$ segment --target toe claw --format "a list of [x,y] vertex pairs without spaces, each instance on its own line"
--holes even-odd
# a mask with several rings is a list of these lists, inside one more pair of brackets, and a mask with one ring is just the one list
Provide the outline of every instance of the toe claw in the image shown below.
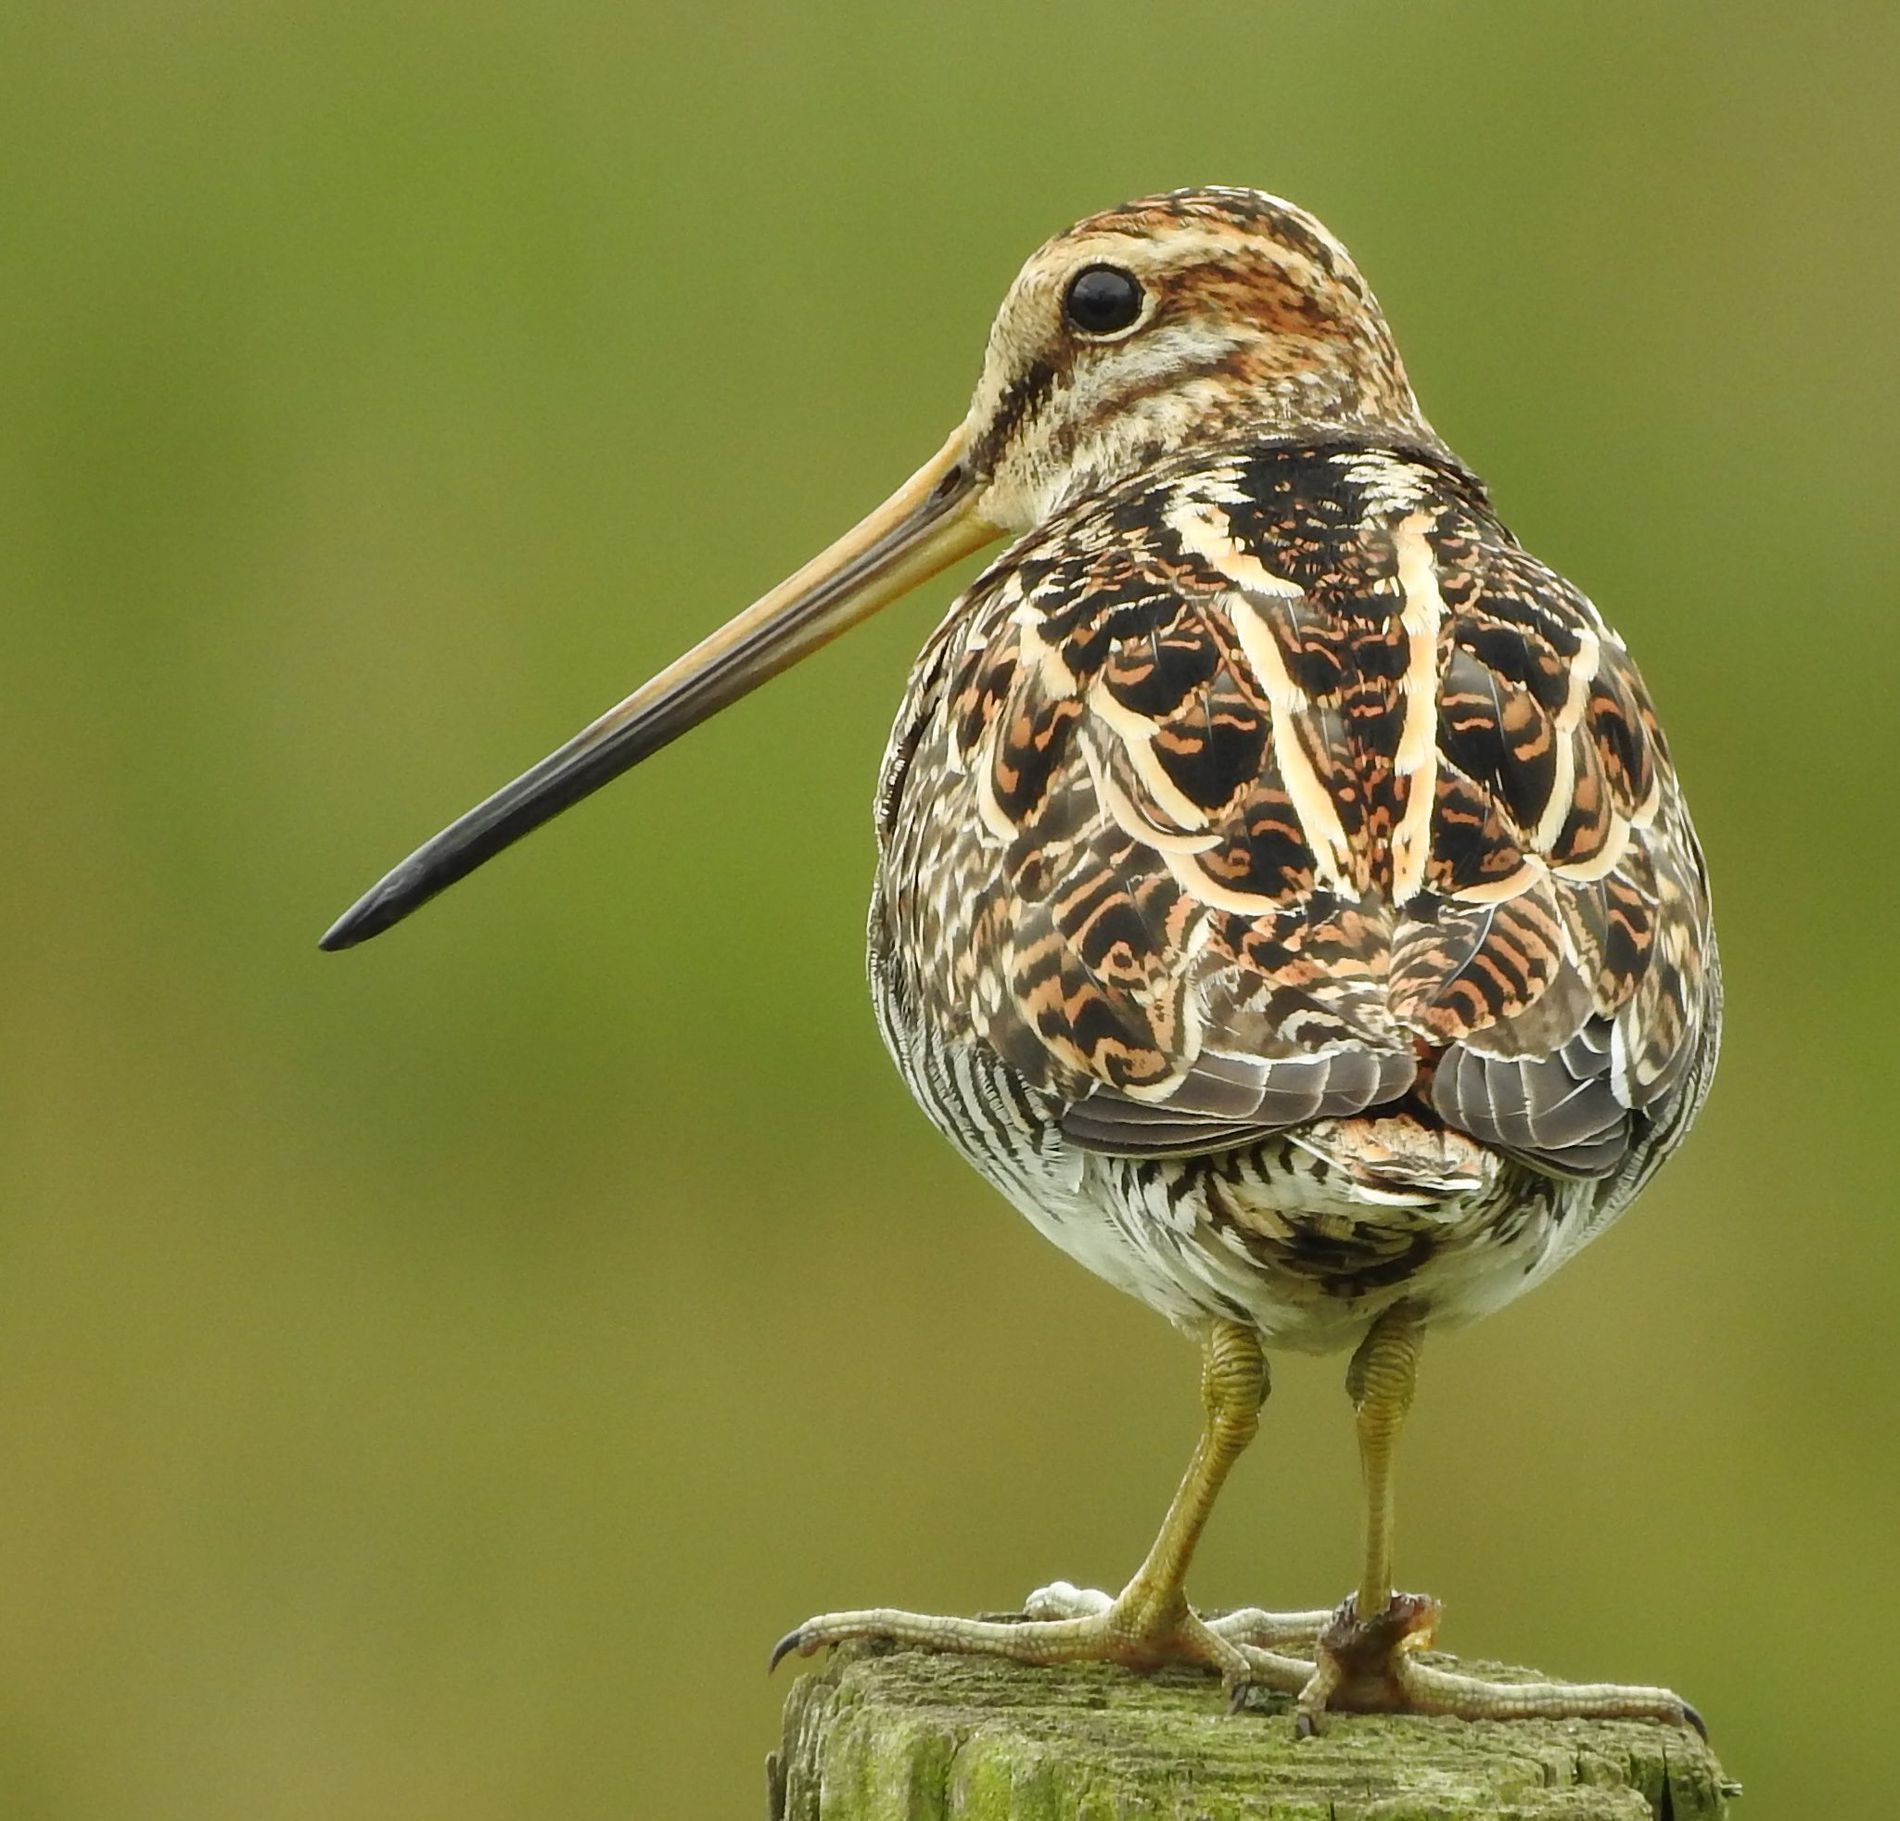
[[1238,1680],[1228,1688],[1226,1711],[1229,1717],[1240,1715],[1246,1709],[1253,1684],[1246,1680]]
[[1685,1701],[1681,1703],[1684,1721],[1707,1743],[1710,1737],[1707,1725],[1703,1717],[1695,1707]]
[[1318,1716],[1312,1712],[1301,1711],[1296,1715],[1295,1734],[1297,1739],[1302,1740],[1310,1739],[1318,1734],[1320,1730]]
[[768,1674],[775,1670],[786,1656],[795,1652],[803,1653],[805,1628],[802,1624],[783,1637],[773,1646],[768,1665]]

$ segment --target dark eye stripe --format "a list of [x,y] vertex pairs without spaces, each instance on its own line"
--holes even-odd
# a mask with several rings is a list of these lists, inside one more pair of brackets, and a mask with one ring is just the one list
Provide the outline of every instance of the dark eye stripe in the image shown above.
[[1070,283],[1064,299],[1064,312],[1071,327],[1088,336],[1104,336],[1128,328],[1140,315],[1144,300],[1143,288],[1131,274],[1114,266],[1097,265],[1084,268]]

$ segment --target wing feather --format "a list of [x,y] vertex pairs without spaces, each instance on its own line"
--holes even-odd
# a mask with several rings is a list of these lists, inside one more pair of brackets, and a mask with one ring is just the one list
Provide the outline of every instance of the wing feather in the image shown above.
[[[1714,1013],[1712,934],[1703,866],[1646,690],[1626,651],[1586,598],[1515,544],[1469,476],[1421,455],[1270,446],[1181,463],[1078,506],[996,564],[944,624],[913,685],[926,701],[894,734],[885,790],[886,897],[927,1003],[1063,1103],[1062,1130],[1076,1145],[1135,1156],[1215,1150],[1403,1101],[1554,1174],[1599,1177],[1621,1168],[1641,1125],[1679,1095]],[[937,800],[888,809],[927,775]]]

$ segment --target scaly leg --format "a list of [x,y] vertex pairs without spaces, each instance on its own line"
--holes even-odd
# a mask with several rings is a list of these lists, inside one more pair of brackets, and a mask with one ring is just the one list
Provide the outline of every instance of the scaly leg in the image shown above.
[[933,1649],[995,1655],[1037,1665],[1102,1659],[1143,1671],[1183,1661],[1218,1671],[1231,1705],[1239,1705],[1251,1685],[1296,1691],[1308,1681],[1312,1665],[1262,1646],[1314,1636],[1328,1615],[1269,1615],[1251,1609],[1208,1624],[1188,1605],[1183,1582],[1212,1505],[1232,1466],[1255,1435],[1269,1380],[1258,1335],[1240,1323],[1216,1322],[1204,1341],[1201,1382],[1205,1427],[1152,1548],[1126,1587],[1114,1598],[1059,1583],[1032,1594],[1024,1621],[988,1621],[876,1609],[834,1613],[812,1618],[782,1639],[772,1654],[774,1664],[793,1651],[803,1656],[851,1638],[875,1638]]
[[1667,1689],[1606,1684],[1498,1683],[1419,1663],[1417,1653],[1431,1645],[1441,1607],[1430,1596],[1393,1592],[1391,1574],[1394,1513],[1393,1468],[1397,1439],[1411,1405],[1423,1335],[1422,1313],[1401,1302],[1375,1320],[1349,1364],[1346,1387],[1354,1402],[1366,1502],[1364,1559],[1359,1587],[1336,1611],[1317,1640],[1315,1669],[1297,1700],[1298,1726],[1303,1736],[1316,1730],[1326,1709],[1440,1714],[1472,1719],[1553,1718],[1639,1718],[1704,1728],[1696,1711]]

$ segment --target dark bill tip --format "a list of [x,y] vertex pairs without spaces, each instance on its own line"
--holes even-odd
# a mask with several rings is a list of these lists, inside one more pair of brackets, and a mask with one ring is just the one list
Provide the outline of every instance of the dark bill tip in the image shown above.
[[337,952],[354,947],[381,933],[403,917],[414,904],[405,905],[403,868],[382,881],[333,923],[319,941],[318,947],[325,952]]
[[617,709],[452,823],[388,873],[327,930],[318,947],[331,953],[356,946],[387,930],[510,845],[684,731],[686,717],[651,717],[617,726]]

